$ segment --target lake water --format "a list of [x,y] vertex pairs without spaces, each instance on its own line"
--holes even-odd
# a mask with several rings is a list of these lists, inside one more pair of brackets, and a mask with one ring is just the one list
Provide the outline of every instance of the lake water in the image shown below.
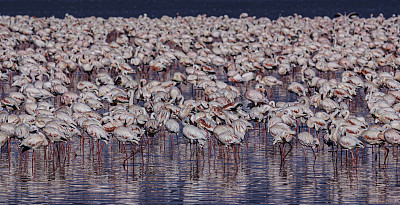
[[227,15],[231,17],[239,17],[240,13],[247,12],[250,16],[265,17],[275,19],[281,16],[288,16],[297,13],[301,15],[310,17],[317,16],[326,16],[333,17],[335,13],[356,12],[365,17],[369,17],[371,14],[378,15],[382,12],[387,18],[394,14],[399,14],[400,2],[395,0],[387,0],[383,1],[373,0],[360,1],[362,0],[337,0],[333,1],[329,0],[257,0],[192,0],[188,1],[182,0],[171,0],[167,1],[157,0],[151,0],[143,1],[135,0],[131,1],[115,0],[92,0],[88,1],[82,0],[56,0],[52,1],[44,0],[0,0],[1,5],[0,12],[3,15],[15,15],[20,14],[38,16],[55,16],[60,18],[64,17],[66,12],[77,17],[92,16],[98,16],[107,17],[112,16],[135,17],[147,13],[149,17],[160,17],[163,15],[174,16],[178,13],[183,16],[196,16],[200,14],[219,16]]
[[[207,145],[202,151],[188,144],[182,136],[173,139],[168,132],[156,134],[142,150],[129,144],[125,147],[115,140],[104,146],[100,157],[96,143],[91,142],[87,136],[81,147],[78,137],[71,141],[68,149],[67,144],[60,144],[56,150],[53,146],[36,151],[34,161],[30,150],[29,156],[21,156],[13,138],[11,142],[11,154],[9,155],[7,145],[3,147],[0,157],[0,196],[2,203],[15,204],[40,204],[44,203],[63,204],[83,203],[88,204],[136,204],[140,203],[161,204],[203,203],[222,204],[249,203],[257,204],[278,203],[366,203],[393,204],[398,203],[400,196],[398,157],[397,148],[391,148],[387,165],[383,165],[383,150],[376,159],[370,147],[358,151],[357,161],[351,164],[346,164],[346,151],[339,151],[338,157],[332,155],[331,148],[326,146],[317,152],[317,159],[314,164],[314,153],[306,148],[307,163],[305,160],[302,147],[294,139],[292,151],[287,156],[283,167],[278,146],[272,146],[272,137],[265,130],[265,124],[253,124],[256,128],[248,133],[247,139],[238,150],[238,154],[234,154],[233,147],[227,150],[217,145]],[[239,16],[241,12],[247,12],[251,15],[273,18],[290,15],[296,12],[305,16],[325,15],[332,16],[337,12],[347,12],[356,11],[366,18],[371,13],[377,15],[382,12],[387,16],[397,13],[400,6],[398,1],[388,1],[384,4],[373,1],[313,1],[309,0],[289,1],[258,1],[254,0],[218,1],[193,1],[189,4],[185,1],[144,1],[140,2],[110,1],[21,1],[1,0],[0,13],[4,15],[25,14],[39,16],[52,16],[63,17],[66,12],[78,17],[95,15],[100,16],[137,16],[147,12],[150,17],[159,17],[163,15],[198,15],[198,14]],[[295,101],[297,96],[287,92],[288,81],[300,79],[296,74],[285,77],[284,87],[273,89],[272,99]],[[355,114],[367,117],[371,121],[361,93],[356,102],[349,105]],[[187,98],[192,97],[193,89],[189,84],[182,87]],[[3,84],[6,92],[12,91],[7,84]],[[78,74],[75,80],[78,81],[83,77]],[[133,152],[137,152],[134,156],[126,160]],[[240,90],[246,90],[243,85]]]

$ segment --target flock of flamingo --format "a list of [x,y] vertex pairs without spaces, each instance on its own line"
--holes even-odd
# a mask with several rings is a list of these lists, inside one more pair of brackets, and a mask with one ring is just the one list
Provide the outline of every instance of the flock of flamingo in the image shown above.
[[[198,16],[194,17],[175,17],[149,18],[145,15],[135,18],[111,17],[107,19],[99,17],[76,18],[68,14],[62,19],[52,17],[0,16],[0,53],[2,90],[8,82],[12,89],[1,99],[0,126],[0,146],[16,143],[21,154],[29,149],[36,150],[52,144],[69,143],[79,138],[82,147],[85,138],[102,143],[100,153],[105,143],[114,139],[122,143],[131,143],[138,147],[143,147],[162,130],[167,130],[178,143],[177,136],[184,136],[189,144],[195,144],[197,150],[218,146],[237,148],[247,140],[249,130],[263,122],[273,141],[271,146],[279,146],[283,162],[292,148],[293,139],[314,151],[324,144],[332,147],[334,154],[340,148],[349,150],[353,159],[353,149],[365,148],[366,144],[385,149],[385,162],[389,152],[388,145],[399,146],[400,140],[400,73],[395,71],[400,64],[400,40],[399,36],[400,18],[395,16],[388,18],[382,16],[361,18],[354,14],[342,15],[332,19],[328,17],[305,18],[297,15],[274,19],[250,17],[244,13],[239,18]],[[373,120],[366,120],[366,116],[358,116],[349,109],[350,101],[365,101]],[[297,100],[273,101],[273,87],[283,87],[297,95]],[[190,84],[195,92],[202,92],[201,96],[184,94],[181,88]],[[282,82],[283,78],[289,79],[292,74],[300,72],[301,81]],[[167,80],[160,82],[160,75],[171,74]],[[86,79],[78,82],[74,80],[79,73]],[[325,73],[331,73],[335,77],[328,79],[323,77]],[[156,75],[158,79],[150,80],[150,74]]]

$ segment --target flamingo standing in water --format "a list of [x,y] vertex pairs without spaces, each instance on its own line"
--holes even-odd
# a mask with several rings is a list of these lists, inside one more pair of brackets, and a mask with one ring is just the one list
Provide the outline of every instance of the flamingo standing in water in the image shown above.
[[64,133],[60,130],[53,127],[44,127],[42,130],[43,132],[47,137],[50,141],[55,142],[63,142],[67,141],[67,139]]
[[[229,131],[227,131],[220,133],[216,130],[218,132],[214,132],[215,136],[218,141],[219,144],[227,147],[230,146],[232,146],[234,150],[235,162],[237,162],[237,150],[236,145],[237,145],[241,144],[242,140],[241,137],[237,136],[234,131],[233,129],[229,129]],[[229,149],[226,151],[229,152]]]
[[[293,138],[293,136],[298,132],[291,130],[290,126],[284,123],[280,122],[279,122],[277,123],[276,123],[269,128],[269,131],[273,138],[273,145],[275,145],[277,143],[281,143],[282,145],[281,158],[282,156],[282,164],[284,167],[284,162],[286,157],[290,152],[292,148],[292,146],[290,143],[290,142]],[[286,154],[285,151],[285,144],[289,144],[290,148],[288,152]]]
[[[352,158],[354,161],[353,153],[353,149],[356,148],[364,148],[364,144],[359,140],[355,137],[350,135],[346,135],[344,136],[340,136],[338,140],[338,144],[343,148],[351,151]],[[356,156],[357,158],[357,155]]]
[[125,143],[128,142],[132,143],[139,144],[140,139],[138,138],[136,133],[133,132],[130,128],[122,126],[118,126],[120,127],[115,128],[113,132],[114,135],[118,141],[125,142]]
[[168,119],[165,125],[165,127],[166,127],[168,131],[172,133],[172,144],[174,144],[174,136],[179,133],[180,128],[179,124],[176,120],[171,118],[172,119]]
[[[385,140],[380,138],[380,134],[384,132],[385,131],[385,127],[381,127],[373,126],[375,127],[370,127],[362,132],[361,135],[360,134],[362,140],[366,143],[371,145],[375,147],[377,144],[379,147],[379,148],[384,144]],[[374,151],[373,149],[372,152]]]
[[273,76],[267,76],[261,77],[263,76],[259,75],[256,77],[256,81],[258,81],[258,82],[263,84],[269,87],[271,87],[279,85],[283,85],[283,82],[279,80]]
[[183,135],[186,137],[191,144],[197,144],[201,147],[203,147],[208,138],[208,132],[205,131],[193,125],[187,124],[189,123],[185,121],[191,121],[187,118],[189,117],[187,117],[183,119],[182,122],[184,126],[182,130]]
[[306,154],[304,148],[305,147],[311,147],[311,148],[313,152],[315,157],[314,161],[314,165],[315,165],[315,161],[317,157],[317,156],[314,149],[318,147],[319,146],[319,142],[318,138],[317,138],[313,136],[308,132],[300,132],[302,133],[298,133],[297,137],[299,142],[303,147],[303,151],[305,156],[305,161],[307,162]]
[[246,91],[244,95],[246,99],[250,100],[252,102],[256,105],[260,103],[265,103],[266,105],[269,101],[262,93],[257,90],[249,90],[247,91]]
[[[399,146],[400,144],[400,131],[399,131],[395,129],[391,128],[379,134],[379,138],[382,140],[386,141],[386,142],[395,146]],[[388,156],[389,150],[385,145],[384,147],[386,150],[385,158],[384,162],[386,163],[387,158]]]
[[[140,139],[137,137],[137,133],[133,131],[130,127],[118,126],[120,127],[115,128],[113,132],[113,134],[116,138],[119,141],[124,143],[124,148],[126,152],[126,142],[130,142],[132,145],[135,143],[135,144],[139,144]],[[133,146],[132,147],[133,154],[125,159],[123,163],[124,168],[125,168],[125,164],[127,160],[136,154],[135,150],[134,152],[133,150]]]
[[[101,126],[97,124],[91,124],[86,127],[86,131],[90,137],[91,137],[95,140],[97,140],[98,151],[101,153],[102,152],[102,148],[100,151],[99,148],[99,140],[104,140],[106,144],[108,140],[109,142],[109,138],[108,135],[102,127],[103,126]],[[104,145],[103,143],[102,147],[103,149],[103,144]]]
[[38,133],[34,133],[30,134],[21,142],[20,147],[22,147],[22,153],[23,153],[28,150],[31,149],[33,150],[32,165],[35,159],[35,150],[40,148],[43,147],[48,146],[48,142],[44,134],[40,132],[36,132]]

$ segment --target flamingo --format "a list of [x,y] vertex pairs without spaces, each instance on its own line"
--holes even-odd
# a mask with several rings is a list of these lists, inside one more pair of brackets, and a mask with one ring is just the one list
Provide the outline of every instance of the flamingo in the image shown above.
[[22,140],[28,136],[32,129],[26,124],[24,123],[17,125],[14,130],[14,134],[16,137],[18,139]]
[[[281,151],[282,163],[283,167],[284,165],[285,159],[286,157],[290,152],[292,148],[292,146],[290,143],[294,136],[297,132],[290,129],[290,126],[289,126],[284,123],[282,123],[278,122],[268,129],[273,138],[273,145],[277,144],[275,143],[279,143],[283,144],[282,146],[283,151]],[[290,148],[289,150],[285,155],[285,144],[289,144]]]
[[[384,141],[395,146],[399,146],[400,144],[400,131],[396,130],[397,129],[390,128],[379,134],[379,138]],[[383,147],[386,149],[385,160],[385,164],[387,159],[387,158],[389,151],[390,150],[386,147]]]
[[20,147],[22,147],[22,153],[23,153],[28,150],[31,149],[35,150],[48,145],[48,142],[44,134],[40,132],[35,133],[31,134],[30,134],[21,142]]
[[318,133],[319,131],[319,130],[323,129],[327,129],[328,125],[327,119],[324,119],[316,116],[313,116],[309,117],[306,123],[309,128],[314,128]]
[[174,136],[179,133],[180,129],[179,123],[174,119],[171,118],[167,120],[165,126],[166,127],[168,131],[172,133],[173,140],[174,142]]
[[183,74],[179,72],[175,72],[173,75],[172,80],[180,83],[186,83],[186,79],[187,79],[186,75]]
[[265,103],[266,105],[269,101],[262,93],[256,90],[249,90],[247,91],[246,91],[244,95],[246,99],[250,100],[252,102],[256,105],[260,103]]
[[284,83],[273,76],[266,76],[263,77],[260,75],[257,76],[256,77],[256,81],[258,81],[258,82],[263,84],[269,87],[278,86],[276,85],[281,85]]
[[302,76],[302,80],[303,82],[307,82],[307,80],[309,80],[313,79],[316,75],[316,73],[314,72],[315,71],[305,65],[303,66],[302,67],[301,72]]
[[159,130],[159,122],[155,119],[149,119],[145,124],[144,126],[146,131],[151,135],[154,136]]
[[216,138],[220,144],[227,146],[231,146],[235,144],[240,144],[242,142],[240,138],[233,132],[228,131],[226,132],[220,133],[215,135]]
[[122,126],[121,126],[114,129],[113,134],[116,138],[118,140],[122,142],[128,142],[132,143],[139,144],[140,139],[138,138],[136,133],[134,132],[129,128]]
[[10,92],[9,97],[15,100],[19,106],[20,104],[21,106],[21,103],[25,102],[26,98],[26,97],[23,93],[19,92]]
[[364,83],[362,79],[356,76],[346,77],[348,76],[343,76],[342,78],[342,82],[347,82],[354,85],[357,88],[362,88],[364,87]]
[[333,112],[340,107],[338,103],[338,102],[335,101],[325,96],[327,95],[323,93],[322,95],[321,93],[321,99],[319,99],[317,103],[318,105],[319,106],[328,113],[332,113]]
[[289,91],[294,93],[299,96],[306,96],[306,90],[303,85],[297,82],[292,82],[288,87],[288,89]]
[[90,137],[91,137],[96,140],[105,140],[105,142],[109,141],[109,139],[108,135],[104,130],[99,124],[91,124],[86,126],[86,131]]
[[373,145],[378,145],[382,146],[385,141],[385,139],[382,139],[380,135],[381,133],[382,135],[385,130],[381,129],[383,128],[370,127],[362,132],[360,136],[361,136],[362,140],[368,144]]
[[211,133],[217,125],[217,123],[213,120],[209,118],[205,117],[201,117],[203,118],[200,118],[196,120],[194,120],[197,125],[198,127],[199,125],[199,128],[210,131]]
[[318,138],[317,138],[313,136],[308,132],[300,132],[302,133],[298,133],[297,137],[299,142],[303,147],[303,151],[305,156],[305,161],[307,162],[306,154],[304,148],[305,147],[311,147],[312,150],[315,156],[314,163],[315,165],[315,161],[317,157],[315,151],[313,150],[319,146],[319,142]]
[[242,118],[240,118],[240,119],[232,121],[231,125],[234,131],[234,134],[242,141],[243,141],[246,133],[247,129],[252,129],[253,127],[248,121]]
[[232,126],[228,125],[218,125],[214,128],[213,132],[214,136],[216,136],[225,132],[230,132],[234,133],[234,130]]
[[71,107],[74,112],[76,112],[83,113],[92,111],[92,109],[87,105],[83,103],[78,102],[76,103],[72,103]]
[[1,122],[0,129],[1,131],[5,131],[6,132],[10,135],[13,136],[15,131],[16,125],[11,123],[3,122],[2,124]]
[[203,147],[208,138],[208,133],[205,131],[193,125],[187,125],[187,124],[183,127],[182,132],[183,134],[188,140],[191,144],[197,144],[201,147]]
[[20,109],[19,106],[18,102],[14,99],[9,97],[6,97],[0,100],[0,102],[1,106],[5,108],[9,111],[18,110]]
[[[218,132],[214,132],[214,134],[219,144],[227,147],[230,146],[234,146],[234,152],[236,155],[236,146],[233,145],[237,145],[241,144],[242,140],[241,137],[236,135],[235,132],[231,132],[233,131],[233,129],[229,129],[229,131],[227,131],[220,133],[217,131]],[[235,154],[235,156],[235,162],[237,159]]]
[[353,149],[356,148],[364,148],[364,146],[363,142],[362,142],[355,137],[350,135],[343,135],[345,136],[340,136],[338,140],[338,144],[343,148],[351,151],[352,158],[354,159],[353,156]]
[[44,127],[42,130],[43,132],[47,137],[50,141],[55,142],[63,142],[67,141],[67,139],[64,133],[60,130],[53,127]]

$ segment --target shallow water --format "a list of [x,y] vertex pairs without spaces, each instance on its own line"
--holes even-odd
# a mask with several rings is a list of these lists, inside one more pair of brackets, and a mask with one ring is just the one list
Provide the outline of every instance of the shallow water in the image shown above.
[[[302,147],[293,139],[293,149],[286,158],[285,166],[282,167],[279,147],[271,145],[272,139],[270,135],[266,135],[265,125],[253,124],[256,128],[248,133],[247,139],[240,148],[236,157],[231,147],[228,152],[217,145],[206,146],[203,150],[197,150],[186,143],[182,136],[172,139],[170,133],[158,134],[149,140],[151,144],[126,161],[137,148],[128,144],[126,148],[115,140],[103,148],[101,158],[97,153],[97,145],[86,138],[82,149],[78,137],[70,142],[69,148],[64,144],[59,145],[59,153],[52,147],[38,150],[32,162],[32,150],[28,156],[21,156],[13,138],[11,142],[11,156],[7,146],[3,147],[0,156],[0,196],[2,203],[15,204],[40,204],[44,203],[65,204],[81,203],[88,204],[132,204],[145,203],[156,204],[167,203],[171,204],[194,203],[230,204],[239,203],[265,204],[290,203],[368,203],[391,204],[398,203],[400,196],[397,148],[391,148],[387,165],[383,166],[383,149],[376,159],[370,146],[359,151],[357,161],[351,165],[346,164],[346,151],[339,152],[338,157],[332,155],[331,148],[326,146],[317,152],[317,159],[314,165],[314,153],[306,148],[307,163],[305,160]],[[163,2],[157,1],[136,2],[92,1],[86,4],[79,1],[13,1],[1,0],[0,13],[4,15],[26,14],[30,15],[63,17],[66,12],[78,17],[95,15],[100,16],[137,16],[147,12],[150,17],[160,17],[164,15],[192,15],[205,14],[218,16],[226,14],[237,18],[241,12],[247,12],[252,15],[274,18],[298,13],[305,16],[326,15],[331,17],[337,12],[348,12],[355,11],[366,17],[372,13],[376,15],[382,12],[387,16],[398,13],[396,9],[400,6],[398,1],[387,1],[384,5],[376,1],[351,2],[342,0],[328,1],[305,0],[295,1],[277,1],[236,0],[231,2],[219,1],[198,1],[193,4],[188,4],[182,1]],[[296,94],[287,93],[288,82],[300,79],[298,75],[285,76],[286,81],[284,86],[272,89],[270,98],[275,100],[296,101]],[[362,91],[358,101],[349,105],[354,114],[366,117],[371,120],[364,101],[359,101],[365,96]],[[183,85],[182,89],[187,97],[192,96],[194,91],[191,85]],[[4,93],[1,97],[12,91],[7,83],[3,83]],[[320,74],[325,78],[339,76],[335,74]],[[81,80],[85,76],[77,74],[75,81]],[[242,94],[246,89],[246,84],[240,87]],[[150,78],[154,79],[158,76],[153,73]],[[197,95],[201,96],[202,91],[196,91]],[[168,79],[169,73],[162,76]],[[278,77],[278,73],[271,74]]]
[[[61,144],[36,151],[34,160],[32,160],[32,151],[21,157],[14,140],[11,140],[11,154],[9,158],[7,145],[2,148],[0,159],[0,197],[6,203],[55,203],[126,204],[149,203],[153,204],[168,203],[221,203],[225,204],[242,203],[322,203],[330,202],[337,203],[396,203],[399,198],[399,185],[397,148],[390,148],[388,164],[383,166],[384,151],[375,159],[371,147],[358,151],[357,161],[350,164],[346,162],[346,150],[339,151],[338,157],[332,155],[331,148],[325,145],[317,153],[317,159],[314,165],[314,153],[306,148],[307,163],[305,160],[302,147],[293,139],[293,150],[288,154],[283,167],[278,146],[272,146],[272,138],[265,129],[265,124],[254,124],[255,129],[248,132],[247,139],[238,150],[238,154],[231,148],[227,149],[214,144],[207,144],[203,150],[187,144],[182,135],[172,138],[168,132],[161,132],[149,139],[149,146],[143,145],[143,151],[137,146],[119,144],[116,140],[107,145],[94,143],[86,137],[81,148],[79,138],[75,138],[68,144]],[[285,84],[281,87],[272,89],[271,99],[290,101],[296,101],[296,94],[285,92],[289,81],[299,80],[299,75],[292,74],[283,78]],[[349,103],[351,110],[358,115],[369,116],[368,112],[362,106],[364,95],[362,91],[360,97],[353,103]],[[182,85],[183,92],[188,99],[196,91],[189,85]],[[171,73],[156,74],[151,72],[148,77],[166,79]],[[81,80],[87,76],[78,74],[74,81]],[[237,84],[242,91],[246,90],[246,86]],[[103,146],[102,155],[98,155],[98,150]],[[197,91],[197,97],[202,97],[202,91]],[[327,74],[320,74],[320,77],[328,78]],[[134,157],[124,160],[135,152]],[[6,83],[2,85],[8,90]]]

